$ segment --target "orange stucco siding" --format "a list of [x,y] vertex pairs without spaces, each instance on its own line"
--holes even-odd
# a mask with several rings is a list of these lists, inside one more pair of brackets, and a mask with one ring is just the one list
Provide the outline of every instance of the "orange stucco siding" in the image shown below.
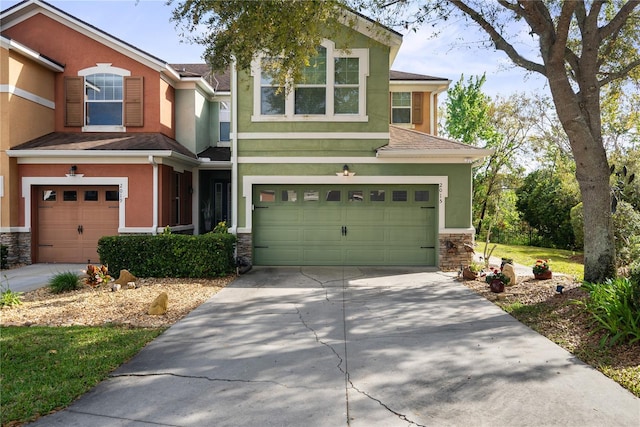
[[[125,164],[121,165],[93,164],[85,164],[74,161],[57,164],[20,164],[18,169],[21,177],[64,177],[69,171],[71,165],[76,164],[78,168],[78,174],[82,174],[86,177],[128,177],[128,196],[125,200],[125,208],[126,212],[125,227],[151,227],[153,223],[153,195],[151,190],[153,186],[153,167],[148,164]],[[20,197],[19,214],[23,219],[25,214],[24,198]],[[21,220],[21,227],[26,224]],[[80,180],[77,185],[83,185]]]
[[19,213],[17,209],[11,209],[10,206],[17,206],[19,202],[19,180],[16,159],[7,157],[6,151],[22,143],[54,131],[54,110],[51,106],[43,105],[43,101],[54,102],[55,72],[44,67],[15,51],[0,47],[0,84],[5,89],[0,94],[0,130],[0,173],[3,177],[4,197],[0,198],[0,227],[14,227],[19,225]]
[[[91,67],[95,67],[99,63],[109,63],[113,66],[129,70],[132,76],[142,76],[144,80],[144,127],[128,127],[127,132],[162,132],[170,137],[174,138],[173,123],[167,124],[165,118],[161,118],[161,99],[172,99],[173,95],[168,96],[166,92],[173,93],[173,88],[169,85],[161,84],[161,78],[160,73],[117,51],[42,14],[38,14],[6,30],[3,34],[57,61],[65,64],[65,72],[56,76],[55,93],[56,105],[64,106],[64,76],[77,76],[79,71]],[[82,131],[79,127],[64,127],[64,108],[57,108],[55,119],[55,130],[67,132]],[[161,85],[164,92],[161,96]],[[164,116],[170,115],[165,112]]]

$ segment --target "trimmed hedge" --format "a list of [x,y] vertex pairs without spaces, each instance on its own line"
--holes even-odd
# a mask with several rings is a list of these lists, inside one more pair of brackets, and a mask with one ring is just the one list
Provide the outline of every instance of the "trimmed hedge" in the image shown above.
[[136,276],[143,277],[209,278],[225,276],[235,272],[234,246],[236,241],[236,236],[232,234],[211,233],[200,235],[163,234],[154,236],[146,235],[105,236],[98,240],[98,252],[102,264],[107,265],[111,274],[116,274],[122,269],[126,269]]

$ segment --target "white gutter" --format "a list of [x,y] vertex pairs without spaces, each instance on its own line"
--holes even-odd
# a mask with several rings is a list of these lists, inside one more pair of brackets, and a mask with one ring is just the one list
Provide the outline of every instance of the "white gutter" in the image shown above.
[[96,155],[102,158],[114,157],[112,158],[131,157],[149,157],[174,158],[195,165],[200,164],[199,160],[170,150],[78,150],[52,150],[30,149],[28,150],[6,150],[6,154],[10,157],[30,158],[47,157],[45,158],[62,157],[70,157],[81,158],[85,157],[95,159]]
[[238,223],[238,199],[239,195],[238,190],[238,125],[238,87],[236,67],[236,63],[234,58],[231,65],[231,84],[232,106],[231,129],[231,161],[232,165],[231,169],[232,201],[232,222],[230,230],[233,233],[237,233]]
[[158,226],[158,205],[159,195],[158,197],[159,189],[159,184],[158,173],[159,175],[158,165],[155,160],[153,155],[149,155],[148,158],[149,163],[153,166],[153,182],[152,197],[153,201],[152,226],[152,235],[156,235]]

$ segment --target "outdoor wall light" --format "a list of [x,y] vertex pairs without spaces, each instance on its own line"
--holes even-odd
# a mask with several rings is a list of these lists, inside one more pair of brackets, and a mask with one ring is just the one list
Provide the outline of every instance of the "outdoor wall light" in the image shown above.
[[350,172],[349,168],[347,164],[345,164],[342,169],[342,172],[336,172],[336,175],[339,176],[346,176],[344,177],[354,176],[355,174],[354,172]]
[[70,168],[69,173],[70,176],[74,176],[76,175],[77,167],[76,165],[72,165]]

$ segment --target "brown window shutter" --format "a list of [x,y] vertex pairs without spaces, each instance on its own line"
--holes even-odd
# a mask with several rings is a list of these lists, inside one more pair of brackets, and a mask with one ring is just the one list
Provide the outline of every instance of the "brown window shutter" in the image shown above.
[[412,92],[412,124],[423,124],[423,92]]
[[143,126],[143,77],[124,77],[124,126],[140,127]]
[[84,126],[83,120],[84,114],[83,115],[84,99],[84,78],[80,76],[67,76],[64,78],[65,86],[65,126]]

